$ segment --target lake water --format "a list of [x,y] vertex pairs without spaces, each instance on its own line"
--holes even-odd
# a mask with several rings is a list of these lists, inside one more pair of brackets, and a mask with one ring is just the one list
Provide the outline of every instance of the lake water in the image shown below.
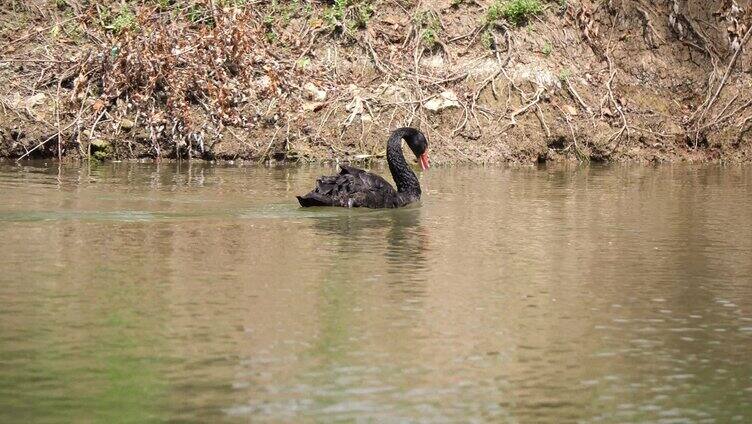
[[214,167],[200,164],[114,164],[91,167],[0,164],[0,422],[332,422],[684,422],[752,423],[752,167],[696,167],[434,168],[420,175],[425,194],[421,205],[399,210],[300,209],[293,195],[308,192],[317,176],[335,171],[331,168]]

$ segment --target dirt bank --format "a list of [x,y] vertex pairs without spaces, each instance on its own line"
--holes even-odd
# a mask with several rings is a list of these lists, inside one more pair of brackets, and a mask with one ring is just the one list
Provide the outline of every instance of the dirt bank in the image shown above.
[[635,1],[436,0],[415,2],[395,0],[275,1],[242,1],[238,0],[107,2],[63,0],[0,1],[0,157],[120,158],[143,157],[309,161],[382,157],[387,131],[401,125],[418,126],[429,135],[435,162],[638,161],[749,161],[752,157],[752,43],[748,43],[752,26],[752,0],[718,1],[685,0]]

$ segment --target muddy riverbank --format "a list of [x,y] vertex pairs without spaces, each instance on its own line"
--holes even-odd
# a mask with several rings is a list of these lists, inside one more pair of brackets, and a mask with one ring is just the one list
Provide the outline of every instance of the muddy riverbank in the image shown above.
[[185,158],[266,161],[309,161],[381,158],[388,130],[404,124],[419,127],[430,136],[433,162],[522,163],[555,161],[740,162],[752,160],[752,56],[749,52],[752,2],[658,1],[479,1],[443,0],[415,2],[338,0],[334,2],[141,1],[120,3],[65,1],[7,1],[0,14],[0,157],[13,158],[59,157],[64,159]]

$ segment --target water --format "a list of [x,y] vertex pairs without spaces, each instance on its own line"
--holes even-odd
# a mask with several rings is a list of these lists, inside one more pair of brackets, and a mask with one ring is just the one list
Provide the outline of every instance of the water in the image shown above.
[[421,176],[425,194],[421,206],[383,211],[298,208],[293,195],[307,191],[324,168],[226,168],[184,164],[115,164],[91,168],[32,165],[18,167],[5,163],[0,174],[0,422],[325,422],[354,420],[380,422],[752,422],[752,167],[455,168],[435,168]]

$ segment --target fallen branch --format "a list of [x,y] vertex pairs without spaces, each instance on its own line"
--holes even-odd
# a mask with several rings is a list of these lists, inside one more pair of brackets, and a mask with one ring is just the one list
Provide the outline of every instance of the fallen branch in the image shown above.
[[702,104],[693,114],[690,118],[690,122],[694,122],[696,130],[695,133],[695,149],[697,146],[697,141],[701,132],[700,123],[705,114],[709,111],[717,100],[719,96],[726,84],[746,43],[748,42],[752,33],[752,26],[750,26],[742,39],[738,48],[731,59],[721,80],[713,95]]
[[569,78],[564,78],[564,84],[566,89],[586,112],[591,115],[593,114],[592,110],[582,99],[578,93],[572,85],[569,80]]
[[616,74],[616,70],[614,70],[612,61],[607,51],[605,55],[607,60],[610,76],[607,82],[607,90],[608,96],[611,102],[620,115],[623,124],[620,130],[614,133],[606,143],[616,140],[617,142],[609,154],[609,156],[612,155],[621,144],[621,136],[626,132],[627,140],[630,137],[629,126],[621,104],[616,100],[613,93],[612,84]]
[[739,113],[752,105],[752,99],[746,103],[740,106],[733,111],[723,116],[720,116],[712,122],[705,125],[697,131],[701,132],[711,127],[718,125],[727,121]]
[[106,110],[103,110],[97,117],[94,122],[89,132],[89,137],[87,149],[88,149],[87,156],[87,158],[90,162],[91,158],[92,150],[91,148],[94,137],[95,130],[102,117],[106,114]]
[[535,98],[530,102],[524,106],[512,112],[510,116],[510,123],[502,131],[502,133],[511,128],[517,125],[516,117],[525,113],[531,108],[535,106],[540,102],[542,94],[546,90],[542,87],[538,87],[540,88],[536,91]]
[[44,140],[38,144],[33,148],[17,159],[16,158],[16,162],[19,162],[30,154],[43,146],[48,142],[53,139],[57,138],[61,133],[61,132],[65,131],[75,125],[77,121],[74,121],[60,131],[54,134],[48,138]]

